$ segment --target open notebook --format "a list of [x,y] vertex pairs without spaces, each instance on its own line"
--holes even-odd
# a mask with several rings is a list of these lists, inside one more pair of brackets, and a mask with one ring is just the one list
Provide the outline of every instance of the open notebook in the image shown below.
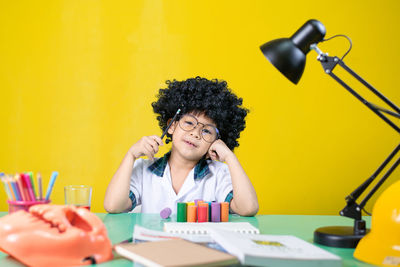
[[210,229],[218,229],[230,231],[247,234],[258,234],[260,233],[259,229],[247,222],[206,222],[202,223],[168,222],[164,222],[164,231],[169,233],[182,234],[209,235]]
[[217,243],[229,253],[236,256],[243,265],[258,266],[264,266],[285,267],[289,266],[304,267],[342,267],[341,258],[312,244],[294,236],[286,235],[264,235],[260,234],[256,235],[235,233],[231,231],[217,230],[212,230],[210,234],[215,241]]

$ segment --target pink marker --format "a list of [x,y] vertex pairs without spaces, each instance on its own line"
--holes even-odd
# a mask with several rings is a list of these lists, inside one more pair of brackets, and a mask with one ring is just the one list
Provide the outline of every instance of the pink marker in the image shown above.
[[31,201],[36,201],[35,196],[33,192],[32,186],[29,175],[27,174],[21,174],[21,176],[25,183],[29,197]]

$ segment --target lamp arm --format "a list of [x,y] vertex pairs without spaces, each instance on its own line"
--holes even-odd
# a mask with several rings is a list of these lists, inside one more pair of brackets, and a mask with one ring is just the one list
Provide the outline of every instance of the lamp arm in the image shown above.
[[394,117],[400,118],[400,114],[397,113],[387,109],[381,107],[372,103],[370,104],[372,105],[378,110],[390,115]]
[[[329,75],[340,84],[354,96],[394,129],[396,131],[400,134],[400,128],[387,117],[382,113],[384,112],[397,117],[400,117],[400,108],[394,104],[377,90],[348,67],[342,60],[337,57],[330,57],[324,54],[319,54],[318,59],[321,63],[326,73]],[[392,108],[396,112],[388,111],[389,110],[382,111],[382,108],[368,101],[356,92],[348,85],[342,80],[332,72],[336,65],[339,65],[364,85],[371,91]]]
[[[361,209],[364,208],[364,207],[366,203],[379,188],[391,174],[396,168],[400,163],[400,156],[393,164],[389,169],[371,190],[364,199],[360,202],[359,206]],[[399,151],[400,145],[398,145],[395,150],[397,153],[398,149]]]
[[[318,53],[318,59],[321,63],[324,71],[340,84],[354,96],[394,129],[396,132],[400,133],[400,128],[382,113],[385,113],[395,117],[400,118],[400,108],[398,107],[371,85],[346,65],[342,60],[337,57],[331,57],[323,53],[314,43],[310,48]],[[391,153],[371,176],[349,195],[345,198],[347,204],[344,209],[340,211],[340,215],[351,218],[356,220],[355,225],[362,220],[362,216],[361,211],[372,196],[384,182],[400,163],[400,156],[367,195],[360,204],[357,204],[357,200],[360,196],[369,186],[393,158],[400,150],[400,143]],[[333,73],[333,69],[337,66],[335,65],[339,65],[350,74],[377,96],[395,111],[393,111],[382,108],[368,101],[356,92],[348,85],[346,83]]]
[[339,60],[339,65],[345,69],[347,71],[354,77],[364,85],[371,91],[376,95],[388,105],[398,113],[400,113],[400,108],[398,107],[386,97],[371,85],[366,81],[362,78],[345,64],[342,60]]
[[368,187],[375,179],[400,150],[400,143],[390,154],[384,161],[371,176],[356,189],[345,198],[347,205],[340,212],[341,216],[349,217],[357,220],[361,220],[361,211],[364,207],[370,198],[383,183],[400,163],[400,158],[396,160],[396,161],[385,174],[381,179],[361,202],[359,205],[356,201],[360,196]]

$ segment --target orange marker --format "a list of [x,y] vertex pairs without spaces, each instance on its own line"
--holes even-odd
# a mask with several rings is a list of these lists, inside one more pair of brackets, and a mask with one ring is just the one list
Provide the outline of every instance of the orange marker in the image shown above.
[[197,207],[194,205],[188,205],[187,208],[187,222],[196,222],[197,220]]
[[229,202],[222,202],[221,205],[221,222],[228,222],[229,220]]

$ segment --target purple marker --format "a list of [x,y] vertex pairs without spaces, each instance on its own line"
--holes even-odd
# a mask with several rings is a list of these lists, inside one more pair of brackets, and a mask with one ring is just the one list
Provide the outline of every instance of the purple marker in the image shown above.
[[220,203],[214,202],[212,202],[211,205],[211,221],[214,222],[218,222],[222,221],[220,219],[220,213],[221,207]]
[[171,210],[171,209],[167,207],[168,208],[163,208],[165,209],[161,210],[160,214],[161,218],[165,219],[169,218],[169,215],[170,217],[172,211]]

